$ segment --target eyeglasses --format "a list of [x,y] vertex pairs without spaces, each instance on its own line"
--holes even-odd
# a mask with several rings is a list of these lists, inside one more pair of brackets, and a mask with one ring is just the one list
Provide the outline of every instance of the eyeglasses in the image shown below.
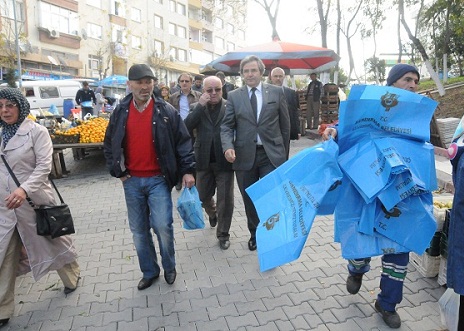
[[189,83],[192,81],[188,80],[181,80],[178,82],[183,83]]
[[0,105],[0,109],[3,109],[4,107],[9,110],[10,110],[14,109],[17,105],[14,103],[6,103],[5,105],[1,104]]
[[221,92],[222,88],[216,88],[212,89],[214,88],[210,88],[205,91],[208,93],[213,93],[214,90],[217,94],[218,93]]

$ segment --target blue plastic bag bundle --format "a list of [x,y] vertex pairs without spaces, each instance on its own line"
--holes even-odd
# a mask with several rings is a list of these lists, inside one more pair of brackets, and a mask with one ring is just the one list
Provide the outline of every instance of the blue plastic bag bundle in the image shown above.
[[[369,257],[387,254],[407,252],[411,250],[390,239],[373,231],[374,225],[374,218],[366,214],[362,207],[365,204],[363,199],[356,189],[349,181],[345,180],[341,186],[339,200],[343,202],[337,205],[335,212],[334,241],[341,244],[342,257],[346,259],[352,259]],[[361,227],[363,224],[360,219],[367,221],[371,220],[372,222],[369,229],[373,230],[369,234],[362,233],[367,231],[362,231]],[[348,207],[353,206],[353,208]]]
[[292,261],[299,257],[304,246],[315,217],[321,207],[326,212],[333,212],[334,206],[330,200],[327,204],[323,203],[325,195],[330,191],[336,202],[336,195],[338,191],[336,183],[341,181],[343,175],[337,164],[338,146],[334,141],[330,140],[300,152],[265,177],[246,189],[256,208],[260,221],[256,232],[260,270],[264,271]]
[[199,229],[203,229],[205,226],[203,215],[202,207],[198,192],[195,186],[192,186],[190,189],[185,187],[182,191],[177,201],[177,209],[183,221],[183,225],[184,229],[190,230]]
[[414,194],[420,194],[437,189],[433,146],[427,143],[386,136],[388,137],[365,140],[355,145],[339,157],[339,164],[363,197],[366,203],[371,203],[377,196],[388,210],[404,199]]
[[407,91],[391,87],[367,86],[355,86],[350,93],[350,99],[340,108],[339,141],[340,151],[339,162],[347,180],[342,184],[341,195],[335,213],[335,239],[341,243],[343,257],[348,259],[361,258],[390,253],[396,253],[412,251],[422,254],[428,245],[436,230],[436,224],[433,217],[431,191],[437,188],[435,169],[433,146],[426,142],[429,138],[429,124],[437,103],[423,96]]
[[438,103],[435,101],[422,95],[390,86],[359,85],[352,87],[348,100],[340,104],[340,111],[338,132],[340,152],[341,154],[352,146],[351,142],[357,142],[366,134],[378,131],[380,135],[385,133],[389,133],[397,135],[407,139],[413,139],[421,141],[430,141],[430,122],[436,107]]
[[369,208],[374,208],[374,231],[406,247],[411,251],[421,254],[425,252],[426,248],[430,245],[430,241],[437,229],[436,221],[433,215],[432,205],[433,201],[431,193],[421,194],[422,195],[408,197],[400,202],[393,208],[388,210],[378,201],[374,204],[370,204]]

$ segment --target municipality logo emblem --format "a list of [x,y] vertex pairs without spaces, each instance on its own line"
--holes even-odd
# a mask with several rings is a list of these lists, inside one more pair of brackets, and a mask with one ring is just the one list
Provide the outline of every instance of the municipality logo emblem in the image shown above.
[[388,111],[392,108],[396,106],[398,103],[398,95],[391,93],[388,92],[382,96],[381,99],[381,103],[384,108],[385,106],[386,111]]
[[263,226],[265,226],[267,230],[272,230],[277,222],[279,221],[279,213],[273,215],[266,220],[266,222],[264,222]]

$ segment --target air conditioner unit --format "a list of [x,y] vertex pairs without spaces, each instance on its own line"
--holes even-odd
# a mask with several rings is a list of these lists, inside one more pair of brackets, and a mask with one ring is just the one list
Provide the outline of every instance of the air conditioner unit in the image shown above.
[[49,37],[55,39],[55,38],[59,38],[60,35],[58,31],[56,30],[50,30],[49,33]]

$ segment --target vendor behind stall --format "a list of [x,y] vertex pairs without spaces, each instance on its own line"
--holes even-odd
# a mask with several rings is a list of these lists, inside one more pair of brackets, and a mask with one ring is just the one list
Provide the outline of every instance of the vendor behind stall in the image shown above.
[[88,82],[84,81],[82,84],[83,87],[77,91],[76,95],[75,100],[77,104],[81,106],[82,112],[82,117],[90,113],[92,116],[93,112],[93,105],[97,103],[96,97],[94,92],[89,86]]

